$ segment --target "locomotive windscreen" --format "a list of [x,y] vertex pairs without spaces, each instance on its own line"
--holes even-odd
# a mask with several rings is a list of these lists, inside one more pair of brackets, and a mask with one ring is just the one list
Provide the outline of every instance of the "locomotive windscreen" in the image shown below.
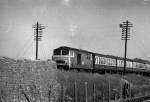
[[61,49],[55,49],[54,51],[54,55],[61,55]]
[[54,55],[69,55],[69,50],[67,49],[55,49],[54,51]]
[[69,50],[67,49],[63,50],[65,49],[62,50],[62,55],[69,55]]

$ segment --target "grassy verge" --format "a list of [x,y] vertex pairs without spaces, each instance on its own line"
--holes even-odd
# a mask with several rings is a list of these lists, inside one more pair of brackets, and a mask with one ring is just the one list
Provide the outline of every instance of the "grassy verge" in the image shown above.
[[[104,100],[102,101],[108,101],[109,94],[111,96],[111,100],[114,100],[116,97],[116,99],[120,97],[121,75],[113,74],[114,75],[108,74],[103,75],[97,74],[88,73],[73,71],[68,71],[58,70],[58,82],[65,87],[65,96],[70,98],[70,102],[71,100],[73,102],[74,98],[74,83],[76,80],[77,86],[77,96],[78,102],[85,102],[85,90],[84,92],[85,86],[85,82],[87,82],[88,89],[87,94],[88,92],[88,102],[91,102],[93,98],[93,83],[95,83],[96,89],[96,102]],[[132,97],[139,96],[149,93],[150,93],[150,82],[148,77],[145,77],[140,75],[130,74],[129,74],[124,76],[125,79],[130,82],[131,87],[131,91],[130,92]]]

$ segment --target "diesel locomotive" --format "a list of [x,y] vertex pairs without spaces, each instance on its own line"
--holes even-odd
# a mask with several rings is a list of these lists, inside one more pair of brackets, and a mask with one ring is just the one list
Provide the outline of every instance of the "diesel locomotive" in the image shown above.
[[[80,49],[73,48],[65,46],[61,46],[61,47],[54,49],[53,52],[52,60],[56,62],[58,68],[70,69],[85,70],[91,71],[108,72],[117,72],[122,73],[124,70],[124,58],[110,55],[107,55],[95,53],[88,51]],[[148,62],[140,61],[133,59],[126,59],[126,73],[134,73],[149,74],[150,72],[150,63]]]

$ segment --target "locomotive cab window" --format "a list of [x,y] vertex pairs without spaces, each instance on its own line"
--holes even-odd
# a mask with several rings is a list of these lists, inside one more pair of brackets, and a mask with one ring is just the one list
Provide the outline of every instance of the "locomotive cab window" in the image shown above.
[[61,50],[59,49],[55,49],[54,51],[54,55],[61,55]]
[[55,49],[54,51],[54,55],[68,55],[69,54],[69,50],[65,49]]
[[63,50],[65,49],[62,50],[62,55],[68,55],[69,54],[69,50],[67,49]]

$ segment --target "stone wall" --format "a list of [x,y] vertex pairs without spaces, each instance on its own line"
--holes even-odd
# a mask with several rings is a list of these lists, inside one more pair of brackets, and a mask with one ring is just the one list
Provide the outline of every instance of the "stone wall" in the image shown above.
[[58,89],[60,86],[57,82],[57,74],[56,65],[54,62],[50,61],[39,61],[21,60],[13,60],[4,58],[0,58],[0,102],[29,102],[27,101],[34,102],[49,102],[49,101],[53,102],[57,101],[58,97]]

